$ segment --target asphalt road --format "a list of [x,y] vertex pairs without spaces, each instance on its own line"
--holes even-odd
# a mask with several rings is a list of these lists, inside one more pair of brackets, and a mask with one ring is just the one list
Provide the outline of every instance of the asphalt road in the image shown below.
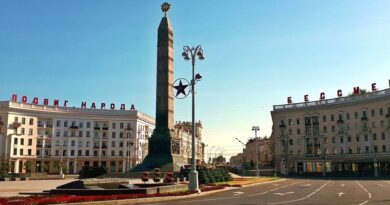
[[330,179],[285,179],[287,180],[252,186],[225,191],[190,199],[156,203],[151,203],[155,205],[159,204],[176,205],[235,205],[277,205],[281,204],[308,205],[326,205],[330,204],[345,205],[390,205],[390,180],[360,180],[350,179],[346,180]]

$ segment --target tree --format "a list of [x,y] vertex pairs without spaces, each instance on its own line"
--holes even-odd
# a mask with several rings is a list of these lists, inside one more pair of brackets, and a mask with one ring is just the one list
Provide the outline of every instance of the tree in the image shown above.
[[3,179],[9,176],[8,171],[9,173],[10,168],[10,164],[6,162],[2,162],[0,165],[0,179]]
[[32,161],[28,160],[30,161],[27,161],[24,163],[25,169],[28,174],[30,174],[32,169]]

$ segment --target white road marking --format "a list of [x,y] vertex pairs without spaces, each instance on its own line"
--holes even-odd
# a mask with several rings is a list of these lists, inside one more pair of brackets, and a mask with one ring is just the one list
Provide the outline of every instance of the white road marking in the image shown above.
[[245,192],[233,192],[233,196],[234,194],[235,196],[243,194]]
[[336,194],[340,197],[346,194],[342,192],[340,192]]
[[255,194],[247,195],[250,196],[255,196],[265,194],[269,192],[270,191],[266,191],[264,192],[263,192]]
[[267,203],[270,204],[284,204],[294,202],[301,201],[311,197],[312,196],[322,189],[331,182],[330,181],[329,179],[327,182],[320,187],[310,194],[302,198],[297,199],[293,200],[279,202]]
[[282,196],[292,194],[296,192],[286,192],[282,193],[278,192],[280,193],[274,193],[274,195],[278,195]]
[[[368,194],[368,198],[371,199],[372,197],[371,193],[361,184],[356,180],[354,181]],[[368,202],[370,201],[368,200],[367,200],[363,202],[358,205],[363,205],[367,203]]]
[[263,192],[255,194],[248,195],[249,197],[252,196],[256,196],[266,194],[266,193],[275,191],[281,189],[286,188],[286,187],[294,185],[300,183],[304,182],[305,180],[296,182],[280,187],[272,189],[268,191]]
[[346,185],[344,184],[340,184],[341,187],[344,187]]
[[198,200],[186,201],[182,201],[182,203],[190,203],[194,202],[209,201],[222,200],[229,199],[240,198],[240,196],[233,196],[235,197],[230,197],[216,198],[208,199]]
[[368,201],[368,200],[365,201],[357,205],[363,205],[369,202]]
[[310,184],[307,184],[303,185],[299,185],[302,187],[308,187],[312,185]]

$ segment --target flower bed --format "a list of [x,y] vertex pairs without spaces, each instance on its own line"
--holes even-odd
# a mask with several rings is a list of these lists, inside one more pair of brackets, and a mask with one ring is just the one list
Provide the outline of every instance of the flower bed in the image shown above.
[[[85,196],[63,195],[48,195],[50,196],[44,195],[38,196],[22,197],[0,198],[0,205],[34,205],[57,204],[62,204],[82,202],[99,201],[116,200],[129,199],[144,198],[155,197],[178,196],[193,194],[195,192],[186,191],[184,192],[165,193],[159,194],[132,194],[110,195],[103,195],[105,196],[99,195]],[[202,187],[201,190],[203,192],[223,189],[223,186],[215,186],[211,187]]]

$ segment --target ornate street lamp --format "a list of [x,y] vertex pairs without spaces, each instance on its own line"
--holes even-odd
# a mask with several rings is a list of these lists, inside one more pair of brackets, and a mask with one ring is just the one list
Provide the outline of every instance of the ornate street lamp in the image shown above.
[[198,173],[196,170],[196,161],[195,156],[196,150],[195,136],[196,138],[195,119],[195,86],[196,82],[201,80],[202,76],[199,74],[195,74],[195,61],[197,57],[200,60],[204,60],[203,51],[200,45],[199,45],[195,47],[184,46],[182,55],[185,60],[190,60],[191,58],[192,68],[192,79],[190,85],[191,85],[192,101],[192,165],[189,174],[190,181],[189,182],[189,190],[192,191],[200,192],[198,181]]
[[258,167],[259,161],[259,149],[258,144],[257,131],[261,130],[260,129],[259,126],[253,126],[252,129],[253,132],[254,130],[255,134],[255,138],[256,154],[256,176],[259,177],[259,165]]

